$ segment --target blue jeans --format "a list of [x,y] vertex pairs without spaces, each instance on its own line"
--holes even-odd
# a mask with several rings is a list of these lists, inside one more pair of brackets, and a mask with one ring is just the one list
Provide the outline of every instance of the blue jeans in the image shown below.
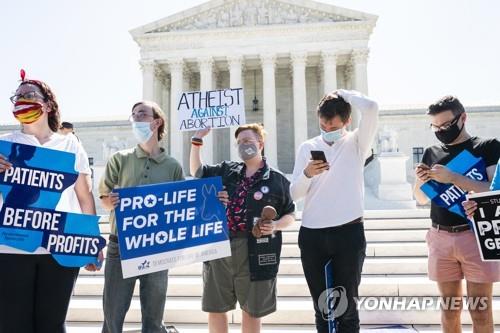
[[104,323],[102,333],[122,333],[125,316],[130,306],[137,278],[140,282],[140,296],[142,319],[142,333],[164,333],[163,317],[165,305],[168,279],[168,271],[163,271],[124,279],[122,273],[118,244],[116,242],[110,241],[108,245],[105,269],[104,275],[105,279],[103,297]]

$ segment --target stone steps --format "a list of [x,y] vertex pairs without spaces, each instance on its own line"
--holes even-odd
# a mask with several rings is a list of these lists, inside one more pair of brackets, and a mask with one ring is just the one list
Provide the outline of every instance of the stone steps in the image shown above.
[[[392,325],[361,325],[360,333],[413,333],[417,332],[422,333],[440,333],[441,329],[439,325],[399,325],[396,327]],[[276,325],[264,324],[261,333],[268,333],[297,332],[304,333],[315,333],[316,331],[313,325]],[[83,322],[79,323],[71,323],[67,325],[67,333],[101,333],[101,323],[94,323]],[[206,324],[175,324],[175,326],[181,333],[206,333],[207,329]],[[140,333],[140,324],[136,323],[130,323],[124,326],[124,333]],[[232,323],[229,327],[229,333],[241,333],[240,325]],[[472,333],[472,325],[462,325],[462,333]],[[495,332],[500,332],[500,326],[496,326]]]
[[[430,225],[428,210],[410,210],[406,211],[366,211],[364,224],[367,241],[367,248],[360,293],[360,297],[419,297],[432,297],[436,300],[439,294],[436,284],[427,278],[427,247],[425,241],[425,235]],[[264,318],[263,332],[314,332],[314,312],[300,262],[300,251],[297,245],[297,238],[300,221],[283,232],[284,243],[278,280],[278,311]],[[170,269],[165,316],[166,322],[173,323],[183,332],[206,332],[207,315],[201,311],[201,295],[202,291],[201,262],[187,266]],[[93,273],[82,270],[76,284],[68,315],[69,333],[92,332],[99,332],[102,319],[102,292],[104,280],[103,271]],[[401,311],[371,310],[365,308],[360,309],[361,322],[366,332],[378,332],[368,325],[407,324],[410,331],[429,332],[439,332],[440,312],[434,309]],[[137,285],[126,321],[127,330],[139,332],[140,310]],[[231,332],[238,331],[241,320],[241,312],[239,308],[229,313]],[[500,319],[500,283],[494,286],[494,316]],[[109,237],[109,225],[103,217],[100,226],[104,237]],[[470,316],[464,312],[463,323],[470,324]],[[301,216],[300,211],[297,215],[299,221]]]
[[[362,274],[374,275],[372,274],[405,274],[425,274],[427,271],[427,258],[423,257],[366,257]],[[302,275],[303,272],[300,259],[296,258],[282,258],[280,264],[279,271],[279,275]],[[202,271],[202,263],[197,263],[171,269],[169,275],[172,276],[187,276],[200,276]],[[89,272],[82,269],[79,275],[103,275],[105,262],[100,272]]]
[[[430,324],[440,324],[440,310],[428,309],[424,311],[415,310],[401,311],[373,310],[362,306],[360,310],[360,319],[363,324],[367,325],[390,324],[417,324],[421,325]],[[268,324],[285,324],[292,325],[313,324],[312,303],[309,297],[278,297],[277,311],[263,318],[262,322]],[[167,323],[197,323],[202,324],[207,322],[207,314],[201,311],[201,299],[197,297],[172,297],[167,298],[164,318]],[[98,296],[72,297],[67,318],[68,322],[83,322],[92,317],[92,321],[103,321],[102,304],[102,298]],[[125,322],[140,322],[141,318],[139,297],[133,297]],[[242,311],[238,308],[228,313],[230,323],[241,323]],[[493,299],[493,318],[500,318],[500,298]],[[467,311],[463,311],[462,323],[471,325],[471,320]]]
[[[364,275],[359,290],[360,297],[393,296],[415,296],[419,297],[434,296],[439,296],[437,285],[428,279],[426,275],[404,276],[368,276]],[[201,297],[202,293],[202,278],[199,276],[169,276],[168,287],[167,293],[168,297]],[[308,297],[309,293],[305,279],[303,275],[280,276],[278,280],[278,296],[283,297]],[[74,296],[97,296],[102,294],[104,280],[104,276],[80,276],[74,290]],[[500,284],[494,284],[494,296],[500,297]],[[137,283],[134,293],[135,297],[139,295],[139,283]],[[463,290],[466,290],[464,282]]]

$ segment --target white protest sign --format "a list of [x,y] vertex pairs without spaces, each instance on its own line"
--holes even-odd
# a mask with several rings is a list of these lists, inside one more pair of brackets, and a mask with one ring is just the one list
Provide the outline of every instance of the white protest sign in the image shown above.
[[243,88],[229,88],[224,89],[205,91],[182,92],[177,98],[178,128],[181,131],[188,131],[197,130],[209,127],[214,129],[238,126],[242,125],[246,123],[245,114]]

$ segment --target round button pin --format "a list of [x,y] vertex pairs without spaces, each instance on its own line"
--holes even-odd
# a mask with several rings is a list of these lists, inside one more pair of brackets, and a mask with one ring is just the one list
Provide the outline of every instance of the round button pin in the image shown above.
[[253,196],[255,200],[261,200],[263,197],[263,193],[259,191],[255,192]]

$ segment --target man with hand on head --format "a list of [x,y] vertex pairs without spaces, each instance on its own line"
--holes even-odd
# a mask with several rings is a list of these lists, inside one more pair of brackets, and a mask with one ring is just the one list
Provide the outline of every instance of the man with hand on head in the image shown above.
[[[303,269],[314,304],[317,331],[320,333],[329,332],[326,314],[321,310],[329,308],[329,304],[318,304],[326,288],[325,273],[325,266],[331,259],[334,287],[344,288],[348,303],[344,314],[335,319],[338,333],[359,332],[359,319],[355,299],[358,295],[358,291],[365,254],[366,244],[363,223],[364,180],[363,175],[365,161],[370,151],[376,133],[378,118],[378,107],[377,103],[356,91],[338,90],[327,95],[320,101],[317,112],[321,134],[301,144],[296,155],[296,159],[290,191],[294,200],[305,199],[301,227],[299,233],[299,244]],[[361,113],[359,128],[353,131],[347,131],[346,127],[351,123],[351,115],[352,109]],[[315,151],[323,151],[326,161],[310,159]]]

